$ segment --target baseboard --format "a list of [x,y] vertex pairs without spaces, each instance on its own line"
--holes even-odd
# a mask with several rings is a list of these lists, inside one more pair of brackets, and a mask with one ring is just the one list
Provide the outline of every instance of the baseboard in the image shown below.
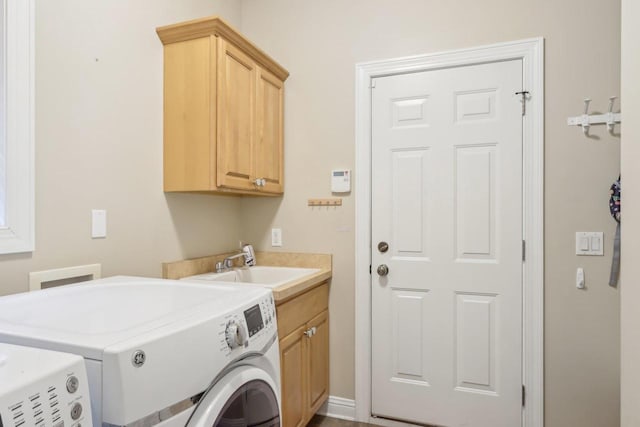
[[352,421],[355,420],[355,402],[354,400],[333,396],[329,396],[327,402],[319,409],[318,414],[329,417]]

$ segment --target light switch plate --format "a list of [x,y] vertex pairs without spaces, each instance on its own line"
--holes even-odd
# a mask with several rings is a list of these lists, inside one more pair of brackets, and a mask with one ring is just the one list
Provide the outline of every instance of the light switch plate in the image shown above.
[[576,232],[576,255],[599,256],[603,256],[604,239],[603,232]]
[[281,247],[282,245],[282,229],[280,228],[272,228],[272,233],[271,231],[272,239],[272,247]]
[[106,210],[97,210],[93,209],[92,212],[92,235],[91,233],[92,238],[106,238]]

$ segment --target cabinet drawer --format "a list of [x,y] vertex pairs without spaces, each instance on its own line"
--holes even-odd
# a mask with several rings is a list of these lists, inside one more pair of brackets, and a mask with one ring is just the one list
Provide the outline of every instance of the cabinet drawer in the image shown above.
[[297,328],[305,324],[315,316],[320,313],[328,309],[328,297],[329,287],[327,281],[321,285],[276,307],[278,327],[278,334],[280,339],[285,337]]

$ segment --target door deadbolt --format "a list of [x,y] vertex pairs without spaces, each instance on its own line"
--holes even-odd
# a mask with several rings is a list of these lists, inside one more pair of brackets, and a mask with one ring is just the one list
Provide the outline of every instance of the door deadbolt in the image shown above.
[[383,276],[387,276],[388,272],[389,274],[389,269],[387,265],[383,264],[382,264],[377,267],[377,271],[378,275]]
[[389,247],[388,243],[383,241],[382,241],[378,243],[378,250],[382,253],[384,253],[388,251]]

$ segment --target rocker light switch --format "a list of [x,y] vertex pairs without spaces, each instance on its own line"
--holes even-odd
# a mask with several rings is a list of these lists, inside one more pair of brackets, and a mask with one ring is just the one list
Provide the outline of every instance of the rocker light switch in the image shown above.
[[583,252],[589,251],[590,247],[588,238],[584,236],[579,237],[579,241],[580,251]]

